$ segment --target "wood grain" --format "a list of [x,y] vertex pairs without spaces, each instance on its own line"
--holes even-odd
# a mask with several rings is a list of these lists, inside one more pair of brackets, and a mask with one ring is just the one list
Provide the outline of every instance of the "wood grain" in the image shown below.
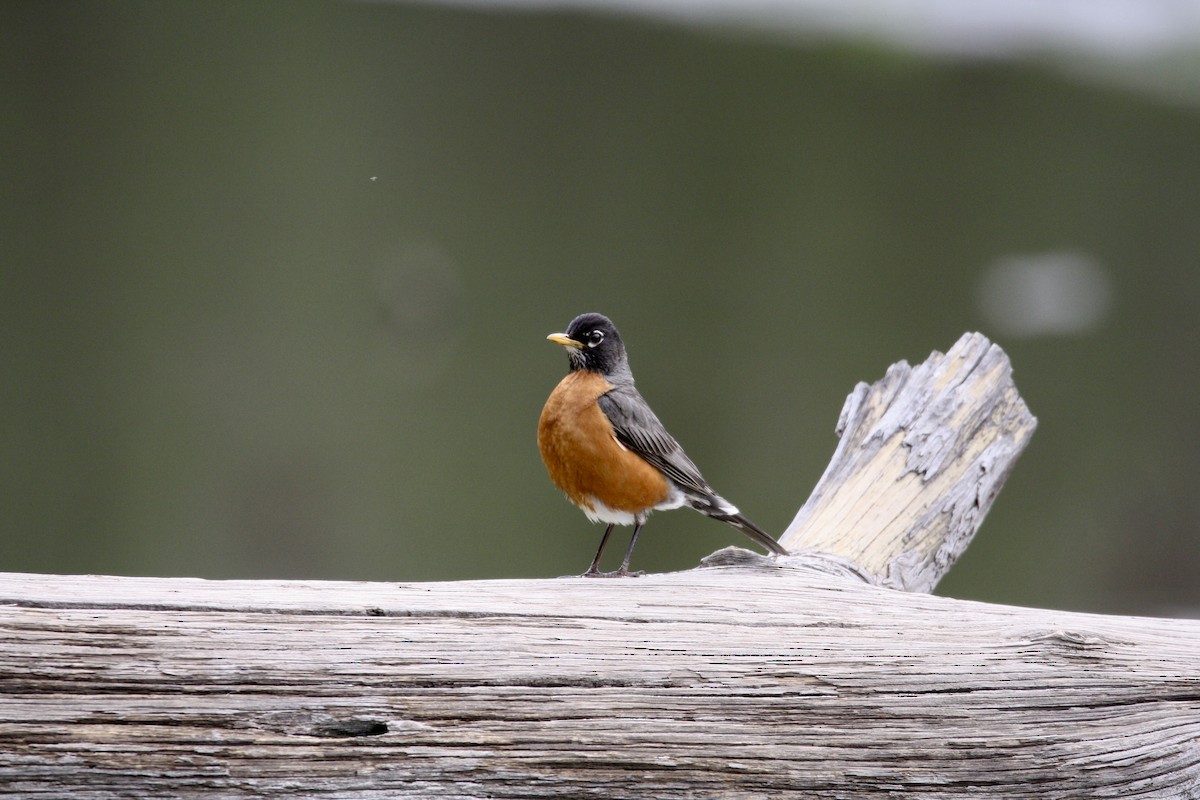
[[756,566],[707,568],[616,582],[579,579],[402,584],[322,583],[0,575],[0,791],[8,795],[75,798],[149,797],[526,797],[1099,798],[1200,796],[1200,623],[1028,610],[899,592],[755,558]]
[[784,546],[814,562],[877,584],[912,591],[931,591],[968,546],[1037,425],[1016,389],[1008,356],[979,333],[965,334],[945,355],[936,352],[915,368],[902,361],[889,368],[884,378],[873,385],[859,384],[847,399],[836,429],[841,440],[832,460],[812,494],[780,539]]

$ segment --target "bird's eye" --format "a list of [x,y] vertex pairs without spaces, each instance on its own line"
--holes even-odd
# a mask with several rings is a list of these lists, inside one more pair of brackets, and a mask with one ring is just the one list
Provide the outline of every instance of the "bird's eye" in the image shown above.
[[599,330],[593,330],[588,335],[586,344],[589,348],[593,348],[599,345],[604,340],[604,333]]

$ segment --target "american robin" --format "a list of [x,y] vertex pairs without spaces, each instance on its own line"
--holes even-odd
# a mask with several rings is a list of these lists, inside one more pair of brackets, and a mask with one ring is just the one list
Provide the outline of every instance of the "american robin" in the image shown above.
[[[602,314],[588,313],[575,318],[564,333],[553,333],[546,338],[567,348],[570,371],[549,396],[540,416],[537,439],[541,455],[553,482],[592,520],[608,523],[597,553],[584,576],[628,576],[630,559],[639,534],[651,510],[687,507],[733,526],[776,555],[789,555],[785,549],[714,491],[636,389],[621,337],[612,322]],[[616,572],[600,573],[598,562],[615,525],[635,525],[624,560]]]

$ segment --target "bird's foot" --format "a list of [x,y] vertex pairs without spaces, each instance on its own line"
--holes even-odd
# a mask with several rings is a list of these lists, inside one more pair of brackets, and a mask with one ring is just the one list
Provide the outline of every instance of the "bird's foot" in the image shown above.
[[616,570],[608,572],[603,572],[596,569],[590,569],[579,577],[592,578],[606,578],[637,577],[644,576],[646,573],[640,570],[636,571],[630,571],[627,567],[623,566]]

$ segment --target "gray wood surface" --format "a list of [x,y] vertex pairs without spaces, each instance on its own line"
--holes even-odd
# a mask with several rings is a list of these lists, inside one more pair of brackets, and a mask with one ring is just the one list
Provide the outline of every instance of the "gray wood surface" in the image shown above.
[[1012,385],[1007,358],[974,333],[919,367],[896,365],[878,385],[858,387],[843,411],[838,452],[816,492],[784,539],[799,555],[776,560],[728,547],[695,570],[616,581],[574,578],[409,584],[252,581],[0,574],[0,796],[37,798],[574,798],[1200,798],[1200,622],[1077,614],[957,601],[925,594],[968,543],[1035,424]]
[[564,579],[413,584],[319,583],[0,575],[0,792],[58,798],[249,797],[954,798],[1200,797],[1200,622],[1111,617],[1003,607],[902,592],[749,558],[752,563],[625,580]]
[[1007,354],[979,333],[965,334],[945,355],[936,352],[915,368],[902,361],[889,368],[884,378],[871,386],[861,382],[848,397],[838,423],[839,446],[818,485],[780,540],[794,553],[803,553],[876,584],[912,591],[931,591],[968,546],[1036,427],[1036,421],[1015,388]]

